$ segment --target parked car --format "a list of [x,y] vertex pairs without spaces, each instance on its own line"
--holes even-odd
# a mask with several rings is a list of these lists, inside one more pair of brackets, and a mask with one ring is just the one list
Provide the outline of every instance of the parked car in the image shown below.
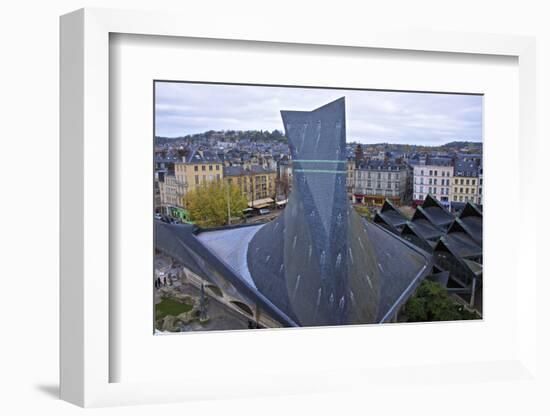
[[265,215],[270,213],[270,210],[268,209],[263,208],[265,209],[260,209],[259,211],[260,215]]
[[162,215],[159,213],[155,213],[154,218],[154,219],[158,220],[162,220]]

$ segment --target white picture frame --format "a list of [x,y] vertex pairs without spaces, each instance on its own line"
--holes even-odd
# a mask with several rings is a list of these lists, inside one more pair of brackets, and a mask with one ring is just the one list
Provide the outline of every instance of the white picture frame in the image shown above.
[[445,54],[503,55],[518,58],[520,165],[520,196],[525,202],[533,198],[527,171],[529,161],[527,149],[534,147],[536,139],[535,123],[535,40],[529,37],[463,33],[442,33],[365,30],[359,36],[351,31],[328,34],[320,27],[304,32],[295,27],[280,31],[278,26],[269,24],[243,35],[235,32],[230,22],[209,28],[198,21],[186,20],[178,14],[96,9],[83,9],[61,17],[61,282],[61,327],[60,352],[61,398],[84,407],[129,404],[170,402],[213,397],[236,397],[262,394],[322,392],[348,388],[350,383],[340,381],[348,378],[357,389],[390,383],[393,378],[405,379],[405,383],[430,383],[447,379],[450,372],[460,379],[478,383],[487,379],[536,380],[536,322],[529,318],[536,315],[536,276],[534,254],[521,242],[535,241],[534,217],[519,215],[517,260],[524,272],[517,296],[518,343],[516,352],[506,360],[459,363],[452,362],[424,365],[419,361],[414,377],[406,378],[410,371],[393,368],[351,368],[331,369],[325,383],[318,382],[318,373],[305,374],[284,367],[279,373],[266,375],[266,381],[253,380],[233,384],[211,383],[206,392],[204,375],[194,373],[185,384],[149,381],[137,382],[111,382],[110,365],[119,358],[110,348],[110,313],[111,303],[109,278],[111,263],[109,248],[110,209],[109,108],[109,36],[115,33],[142,35],[275,42],[283,44],[330,45],[336,47],[373,48],[391,50],[427,51]]

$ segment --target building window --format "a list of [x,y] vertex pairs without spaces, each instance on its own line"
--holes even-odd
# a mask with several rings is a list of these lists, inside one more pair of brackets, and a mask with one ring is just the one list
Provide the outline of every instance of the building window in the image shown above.
[[198,167],[196,164],[194,167],[194,171],[197,172],[198,171]]
[[468,179],[466,179],[466,185],[470,185],[470,180]]
[[438,176],[438,173],[436,169],[434,172],[434,176]]
[[206,166],[204,165],[202,165],[202,171],[206,171]]
[[211,165],[209,165],[209,171],[212,171],[213,170],[213,166]]
[[437,185],[437,179],[434,179],[433,184],[436,185]]
[[460,185],[464,185],[464,179],[460,179]]
[[433,171],[431,170],[429,170],[429,176],[432,176],[433,175]]
[[[199,176],[197,175],[195,175],[195,184],[198,185],[199,183]],[[196,166],[195,168],[197,168]]]
[[218,165],[216,165],[216,170],[219,170],[220,168],[220,166]]

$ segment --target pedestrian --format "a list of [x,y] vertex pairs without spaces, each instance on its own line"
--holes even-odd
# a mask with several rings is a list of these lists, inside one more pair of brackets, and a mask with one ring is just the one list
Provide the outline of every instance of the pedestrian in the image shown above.
[[167,284],[166,276],[164,276],[163,281],[165,287]]
[[157,277],[157,285],[160,290],[161,284],[161,282],[160,277]]

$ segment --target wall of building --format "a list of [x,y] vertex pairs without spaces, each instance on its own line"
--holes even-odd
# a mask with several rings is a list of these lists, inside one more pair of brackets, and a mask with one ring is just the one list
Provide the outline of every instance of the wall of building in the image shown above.
[[259,199],[268,198],[275,198],[276,194],[276,178],[277,174],[276,171],[268,171],[270,172],[255,173],[251,172],[240,175],[225,176],[227,183],[237,185],[249,202],[252,202]]
[[406,168],[403,166],[398,168],[394,167],[391,169],[370,169],[362,168],[354,170],[354,194],[357,199],[363,199],[364,202],[380,205],[384,202],[384,199],[389,199],[394,202],[401,203],[406,191],[408,173]]
[[478,177],[474,177],[454,176],[452,179],[452,202],[471,202],[477,204],[482,204],[481,198],[479,192],[480,184],[480,180]]
[[199,186],[210,182],[223,180],[223,166],[221,162],[215,163],[189,163],[183,162],[175,164],[175,174],[177,181],[181,187],[180,191],[183,197],[188,192],[193,190]]
[[452,181],[454,169],[452,165],[420,165],[418,166],[414,166],[413,173],[413,200],[417,203],[424,200],[427,195],[430,194],[443,204],[447,205],[450,203],[452,195]]

